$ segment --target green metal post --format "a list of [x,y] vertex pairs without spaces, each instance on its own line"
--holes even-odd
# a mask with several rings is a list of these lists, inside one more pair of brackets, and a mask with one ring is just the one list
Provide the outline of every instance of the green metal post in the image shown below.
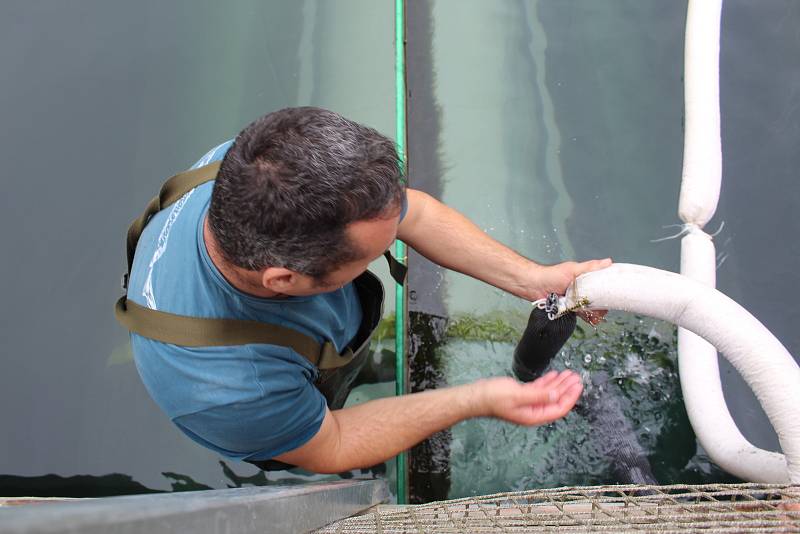
[[[404,15],[404,0],[395,0],[395,63],[396,85],[396,136],[397,148],[404,175],[407,167],[407,160],[405,151],[406,143],[406,111],[405,92],[406,88],[405,71],[405,38]],[[405,285],[396,284],[396,310],[395,339],[396,361],[396,395],[403,395],[406,391],[405,325]],[[401,452],[397,457],[396,463],[397,493],[397,504],[407,504],[407,471],[406,452]],[[395,244],[395,255],[400,262],[407,263],[405,244],[398,239]]]

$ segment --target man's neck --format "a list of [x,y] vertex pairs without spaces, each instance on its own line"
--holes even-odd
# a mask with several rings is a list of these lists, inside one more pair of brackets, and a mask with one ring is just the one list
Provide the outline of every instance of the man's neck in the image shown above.
[[283,298],[285,295],[266,289],[261,283],[260,273],[240,268],[226,261],[211,230],[206,216],[203,222],[203,238],[206,249],[212,262],[226,280],[235,288],[250,295],[263,298]]

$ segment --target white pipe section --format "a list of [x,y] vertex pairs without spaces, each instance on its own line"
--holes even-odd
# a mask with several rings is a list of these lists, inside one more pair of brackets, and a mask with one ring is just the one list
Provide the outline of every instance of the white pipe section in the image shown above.
[[721,184],[721,150],[719,96],[719,43],[722,0],[690,0],[688,6],[685,41],[684,64],[685,131],[684,140],[684,156],[679,209],[679,215],[684,222],[693,223],[702,228],[715,215]]
[[[627,264],[615,264],[609,268],[581,275],[567,291],[564,302],[569,309],[584,303],[591,309],[613,309],[642,314],[674,323],[695,333],[711,343],[730,361],[754,392],[776,431],[785,456],[787,477],[791,484],[800,484],[800,384],[800,368],[786,349],[760,322],[734,301],[711,287],[681,275],[649,267]],[[753,462],[758,458],[748,458],[742,461]]]
[[[685,39],[685,122],[684,155],[679,215],[690,231],[681,242],[681,273],[711,287],[715,286],[716,257],[713,242],[702,229],[715,213],[720,190],[722,166],[719,97],[719,49],[722,0],[689,0]],[[738,429],[726,405],[720,380],[717,354],[713,346],[685,329],[678,328],[679,375],[687,412],[698,440],[713,461],[727,471],[743,479],[756,482],[785,483],[788,477],[782,455],[757,448],[748,442]]]
[[[683,396],[689,418],[698,440],[712,460],[724,470],[742,479],[753,482],[772,483],[788,483],[788,475],[783,455],[754,447],[740,432],[729,411],[723,393],[716,349],[702,338],[683,328],[678,328],[679,374]],[[715,247],[710,236],[694,226],[681,241],[681,274],[710,287],[715,287],[716,261]]]

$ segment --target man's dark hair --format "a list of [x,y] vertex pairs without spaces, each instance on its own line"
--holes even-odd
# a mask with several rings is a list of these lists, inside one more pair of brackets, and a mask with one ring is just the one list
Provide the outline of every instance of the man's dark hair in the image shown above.
[[266,267],[283,267],[320,279],[346,262],[360,258],[364,252],[345,235],[345,227],[352,222],[388,216],[401,206],[404,193],[401,170],[393,141],[374,130],[349,120],[333,112],[313,107],[286,108],[267,114],[246,127],[237,137],[223,159],[213,190],[209,212],[210,228],[226,260],[239,267],[251,270],[260,270]]

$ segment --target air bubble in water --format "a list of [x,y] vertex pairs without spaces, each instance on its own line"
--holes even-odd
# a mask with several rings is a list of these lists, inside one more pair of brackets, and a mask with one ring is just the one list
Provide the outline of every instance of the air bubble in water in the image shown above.
[[591,354],[586,354],[583,359],[585,364],[589,364],[592,362],[592,358]]

